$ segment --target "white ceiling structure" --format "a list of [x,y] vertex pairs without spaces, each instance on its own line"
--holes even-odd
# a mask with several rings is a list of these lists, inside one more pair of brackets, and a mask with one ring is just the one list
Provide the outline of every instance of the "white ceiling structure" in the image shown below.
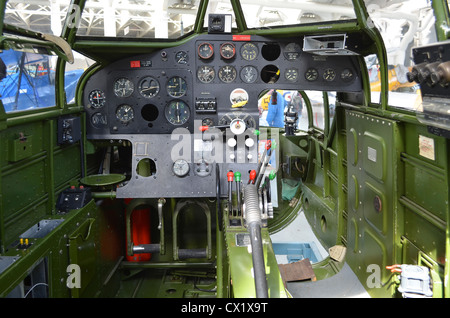
[[[171,38],[181,36],[192,29],[196,17],[198,0],[160,0],[156,1],[142,0],[87,0],[81,19],[75,9],[71,10],[74,19],[79,19],[75,22],[79,26],[78,35],[97,36],[116,36],[158,38]],[[36,31],[58,35],[61,33],[63,23],[66,17],[70,1],[66,0],[9,0],[6,7],[5,22],[17,26]]]
[[[179,38],[193,29],[200,0],[87,0],[82,16],[77,15],[76,9],[71,16],[78,28],[77,35],[86,36],[144,38]],[[240,0],[248,28],[254,28],[355,18],[351,0]],[[404,61],[404,53],[412,41],[424,43],[422,38],[433,25],[432,13],[426,0],[365,0],[369,13],[373,18],[376,27],[380,29],[388,48],[396,48],[396,62]],[[5,22],[17,26],[35,31],[60,35],[71,0],[9,0],[6,9]],[[234,14],[229,0],[210,0],[207,13],[225,13]],[[408,26],[406,32],[405,22]]]

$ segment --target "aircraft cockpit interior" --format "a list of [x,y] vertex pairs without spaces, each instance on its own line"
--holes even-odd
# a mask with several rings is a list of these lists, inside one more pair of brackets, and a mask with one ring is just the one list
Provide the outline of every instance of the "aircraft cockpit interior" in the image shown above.
[[[0,3],[0,296],[10,298],[335,298],[347,297],[398,298],[449,298],[449,204],[450,167],[449,152],[450,15],[448,1],[342,0],[163,0],[51,0],[32,1],[10,0]],[[188,310],[181,304],[174,312]]]

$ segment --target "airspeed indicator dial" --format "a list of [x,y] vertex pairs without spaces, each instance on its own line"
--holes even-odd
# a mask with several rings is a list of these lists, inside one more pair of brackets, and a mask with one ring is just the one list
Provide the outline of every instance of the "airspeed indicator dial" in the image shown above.
[[129,79],[125,78],[119,78],[114,82],[114,86],[113,89],[116,96],[121,97],[129,97],[134,91],[134,84]]

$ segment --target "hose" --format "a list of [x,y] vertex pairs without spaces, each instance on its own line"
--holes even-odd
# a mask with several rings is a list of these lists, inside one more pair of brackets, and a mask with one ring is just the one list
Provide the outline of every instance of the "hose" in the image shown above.
[[252,257],[255,281],[256,298],[268,298],[268,289],[265,268],[263,248],[261,236],[261,214],[259,206],[259,201],[257,187],[253,184],[248,184],[244,189],[245,218],[250,236],[252,252]]

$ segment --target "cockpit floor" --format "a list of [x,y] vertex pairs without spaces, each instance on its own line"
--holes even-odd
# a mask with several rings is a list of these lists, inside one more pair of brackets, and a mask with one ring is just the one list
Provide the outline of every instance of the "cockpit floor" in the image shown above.
[[[287,282],[286,286],[292,297],[297,298],[369,298],[369,295],[348,264],[344,263],[340,271],[334,275],[323,279],[294,282]],[[294,221],[292,221],[286,228],[279,232],[271,235],[272,244],[283,243],[309,243],[316,247],[315,251],[315,255],[317,259],[317,263],[321,262],[329,258],[329,254],[317,238],[311,228],[302,210]],[[284,264],[288,263],[287,257],[281,258],[277,256],[277,260],[279,264]],[[314,263],[312,265],[314,269]]]

